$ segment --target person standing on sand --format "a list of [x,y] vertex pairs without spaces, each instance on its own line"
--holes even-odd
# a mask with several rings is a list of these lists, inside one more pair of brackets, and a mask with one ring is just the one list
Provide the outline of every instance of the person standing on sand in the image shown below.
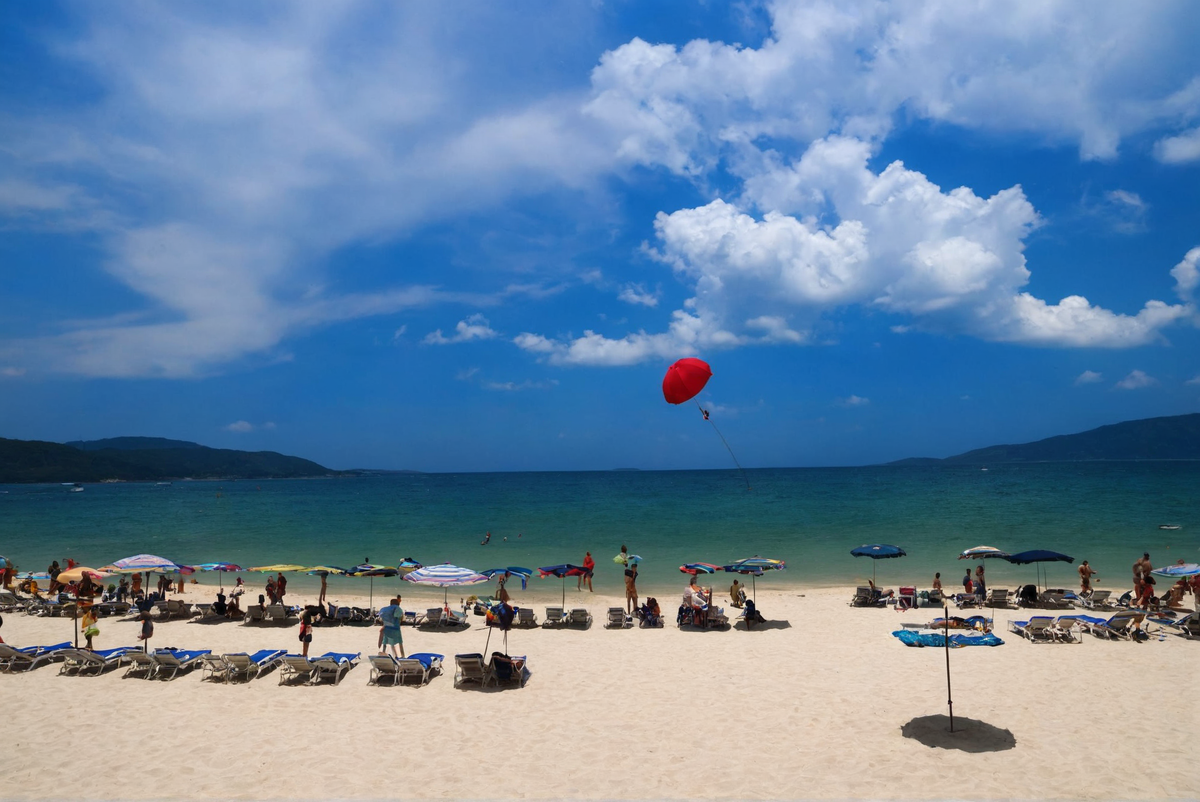
[[312,608],[305,608],[300,617],[300,624],[299,639],[302,644],[302,656],[308,657],[309,647],[312,641],[313,625],[315,616]]
[[506,584],[512,574],[506,570],[505,573],[499,578],[497,588],[496,597],[500,602],[505,603],[509,602],[510,596],[506,588]]
[[587,551],[583,563],[584,573],[580,574],[577,580],[577,590],[581,591],[583,582],[585,578],[589,587],[589,592],[593,592],[592,581],[595,565],[595,561],[589,551]]
[[401,624],[404,614],[400,604],[402,597],[398,595],[390,600],[390,604],[379,611],[380,620],[384,623],[380,630],[379,642],[380,654],[386,654],[389,647],[391,648],[392,656],[397,657],[396,652],[398,647],[400,658],[406,657],[402,641]]
[[324,605],[325,603],[327,588],[327,574],[325,573],[320,574],[321,582],[318,604]]
[[637,567],[637,563],[629,563],[624,573],[625,577],[627,608],[627,614],[632,615],[633,610],[637,609],[638,605],[638,596],[636,587]]
[[1081,590],[1081,594],[1090,594],[1092,590],[1091,585],[1091,577],[1097,575],[1097,572],[1091,568],[1088,561],[1084,560],[1079,567],[1078,570],[1080,576]]
[[975,574],[975,583],[974,587],[976,594],[979,598],[981,604],[986,598],[986,588],[984,576],[984,568],[981,563],[977,568]]
[[287,580],[286,579],[282,572],[280,572],[277,577],[276,584],[276,595],[278,603],[283,604],[286,591]]

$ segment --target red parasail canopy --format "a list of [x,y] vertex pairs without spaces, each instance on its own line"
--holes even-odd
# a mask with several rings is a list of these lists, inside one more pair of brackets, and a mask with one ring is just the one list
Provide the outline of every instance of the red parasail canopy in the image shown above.
[[664,378],[662,387],[665,400],[673,404],[681,404],[691,399],[703,389],[712,374],[709,365],[700,359],[692,358],[685,358],[679,360],[669,367]]

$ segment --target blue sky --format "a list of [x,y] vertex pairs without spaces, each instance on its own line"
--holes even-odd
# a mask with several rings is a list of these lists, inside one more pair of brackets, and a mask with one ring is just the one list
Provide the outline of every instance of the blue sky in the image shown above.
[[960,3],[905,4],[790,2],[680,5],[673,3],[493,3],[447,10],[439,4],[8,4],[0,13],[0,436],[59,441],[140,433],[303,455],[335,467],[483,470],[728,467],[730,458],[694,408],[667,406],[658,389],[666,366],[683,355],[706,358],[715,374],[701,397],[745,466],[856,465],[1034,439],[1126,419],[1193,412],[1200,406],[1200,13],[1194,4]]

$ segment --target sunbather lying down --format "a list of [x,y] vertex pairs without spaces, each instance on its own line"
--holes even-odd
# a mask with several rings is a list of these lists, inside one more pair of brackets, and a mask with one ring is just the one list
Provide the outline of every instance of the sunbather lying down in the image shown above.
[[930,629],[970,629],[985,632],[991,631],[991,624],[986,616],[973,616],[966,618],[953,616],[948,619],[944,618],[936,618],[926,626]]

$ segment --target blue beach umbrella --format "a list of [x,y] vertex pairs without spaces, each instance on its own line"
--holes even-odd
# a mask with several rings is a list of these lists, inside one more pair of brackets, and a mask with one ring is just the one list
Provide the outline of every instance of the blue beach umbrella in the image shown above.
[[996,548],[988,546],[980,546],[967,549],[960,553],[958,559],[975,559],[1004,558],[1009,557],[1008,553],[1002,551]]
[[705,574],[712,574],[723,569],[720,566],[704,563],[687,563],[678,568],[683,573],[692,575]]
[[527,568],[511,566],[504,568],[493,568],[484,570],[479,572],[481,575],[491,579],[506,573],[520,578],[521,584],[523,590],[527,589],[527,581],[532,575],[532,570]]
[[726,572],[750,575],[752,579],[752,597],[756,602],[756,577],[763,575],[765,570],[786,570],[786,562],[780,560],[756,556],[749,558],[743,559],[729,565],[723,566],[722,570]]
[[563,581],[563,603],[565,607],[565,578],[568,576],[578,576],[586,574],[586,569],[573,564],[562,564],[554,566],[542,567],[538,568],[539,574],[539,578],[545,578],[549,576],[561,577]]
[[1074,558],[1064,554],[1048,550],[1030,550],[1007,556],[1003,558],[1013,564],[1018,565],[1037,564],[1038,575],[1037,580],[1040,591],[1041,575],[1040,563],[1049,562],[1059,562],[1074,563]]
[[851,550],[852,556],[859,557],[870,557],[873,561],[873,575],[872,582],[874,583],[876,576],[874,561],[881,559],[897,558],[906,556],[906,552],[901,548],[897,546],[885,544],[870,544],[857,547]]

